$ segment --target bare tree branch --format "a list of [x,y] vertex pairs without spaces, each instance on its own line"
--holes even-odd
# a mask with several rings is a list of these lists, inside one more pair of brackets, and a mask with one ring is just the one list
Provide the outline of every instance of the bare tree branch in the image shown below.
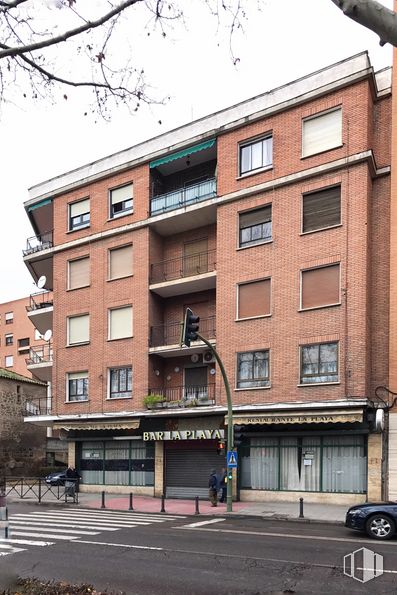
[[337,7],[341,9],[344,14],[359,24],[369,29],[378,35],[380,39],[380,45],[390,44],[397,47],[397,13],[391,10],[376,0],[331,0]]

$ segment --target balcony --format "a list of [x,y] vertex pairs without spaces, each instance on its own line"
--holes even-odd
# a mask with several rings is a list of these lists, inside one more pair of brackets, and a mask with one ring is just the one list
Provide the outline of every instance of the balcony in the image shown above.
[[195,184],[187,186],[152,198],[150,202],[150,215],[155,216],[184,207],[191,205],[216,197],[216,178],[211,178]]
[[30,320],[37,330],[43,335],[47,330],[52,329],[53,321],[53,296],[51,292],[38,292],[40,293],[35,293],[30,296],[29,304],[26,308]]
[[48,249],[53,247],[53,231],[50,231],[27,239],[27,246],[25,250],[23,250],[23,255],[25,256]]
[[184,256],[153,264],[151,265],[150,276],[150,289],[154,292],[163,297],[169,297],[186,293],[193,293],[215,288],[216,284],[216,250],[212,250]]
[[154,408],[168,408],[206,406],[215,404],[215,384],[207,384],[209,385],[193,386],[183,386],[149,389],[149,395],[159,395],[165,399],[161,402],[157,403]]
[[30,398],[26,401],[25,406],[25,411],[24,413],[25,417],[40,416],[48,416],[52,414],[52,403],[51,398],[47,397],[38,397],[36,398]]
[[44,382],[47,382],[51,380],[53,360],[53,351],[51,343],[46,343],[30,347],[29,356],[26,360],[27,368],[35,377]]
[[[161,351],[169,351],[170,356],[173,355],[179,355],[186,352],[184,348],[179,348],[180,337],[182,325],[181,321],[162,325],[154,326],[150,327],[150,348],[155,348],[150,352],[158,353],[158,348],[161,348]],[[214,339],[216,335],[215,316],[200,319],[200,334],[205,338],[209,340]],[[192,342],[191,353],[193,346],[199,347],[198,351],[203,351],[203,347],[204,345],[202,341]],[[175,350],[181,351],[181,353],[176,353]]]

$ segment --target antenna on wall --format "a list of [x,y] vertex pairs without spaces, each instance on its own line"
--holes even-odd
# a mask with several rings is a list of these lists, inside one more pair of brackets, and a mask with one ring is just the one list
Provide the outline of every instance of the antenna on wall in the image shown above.
[[45,286],[47,280],[45,275],[41,275],[43,276],[40,276],[37,282],[37,286],[39,289],[43,289]]
[[53,330],[49,329],[44,333],[43,337],[45,341],[49,342],[51,340],[52,336],[52,331]]

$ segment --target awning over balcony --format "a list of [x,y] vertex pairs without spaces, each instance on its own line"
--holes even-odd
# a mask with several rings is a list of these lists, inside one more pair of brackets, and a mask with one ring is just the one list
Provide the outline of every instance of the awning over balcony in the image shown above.
[[89,422],[91,421],[83,422],[82,421],[76,422],[63,422],[54,423],[53,427],[54,429],[75,430],[88,430],[92,431],[97,430],[116,430],[135,429],[139,428],[140,418],[129,421],[111,422],[106,421],[102,422],[99,421],[95,422]]
[[215,145],[217,139],[211,139],[211,140],[204,142],[182,150],[178,152],[166,155],[149,163],[151,169],[159,166],[173,161],[187,156],[200,151],[211,148]]
[[[319,411],[307,410],[301,412],[295,411],[279,413],[275,412],[252,414],[237,415],[233,416],[233,425],[252,425],[256,424],[260,425],[281,424],[317,424],[340,423],[363,423],[363,409],[353,411],[345,410]],[[228,424],[228,419],[225,415],[225,424]]]

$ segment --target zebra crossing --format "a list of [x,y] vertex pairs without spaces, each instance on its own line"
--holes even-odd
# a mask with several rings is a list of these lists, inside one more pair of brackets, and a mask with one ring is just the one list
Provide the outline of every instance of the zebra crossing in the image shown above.
[[173,521],[187,518],[186,516],[138,512],[125,512],[91,509],[82,509],[68,509],[41,511],[34,511],[27,513],[20,513],[9,516],[9,538],[0,538],[0,557],[28,550],[26,546],[43,547],[54,545],[58,542],[77,541],[105,533],[109,534],[116,531]]

